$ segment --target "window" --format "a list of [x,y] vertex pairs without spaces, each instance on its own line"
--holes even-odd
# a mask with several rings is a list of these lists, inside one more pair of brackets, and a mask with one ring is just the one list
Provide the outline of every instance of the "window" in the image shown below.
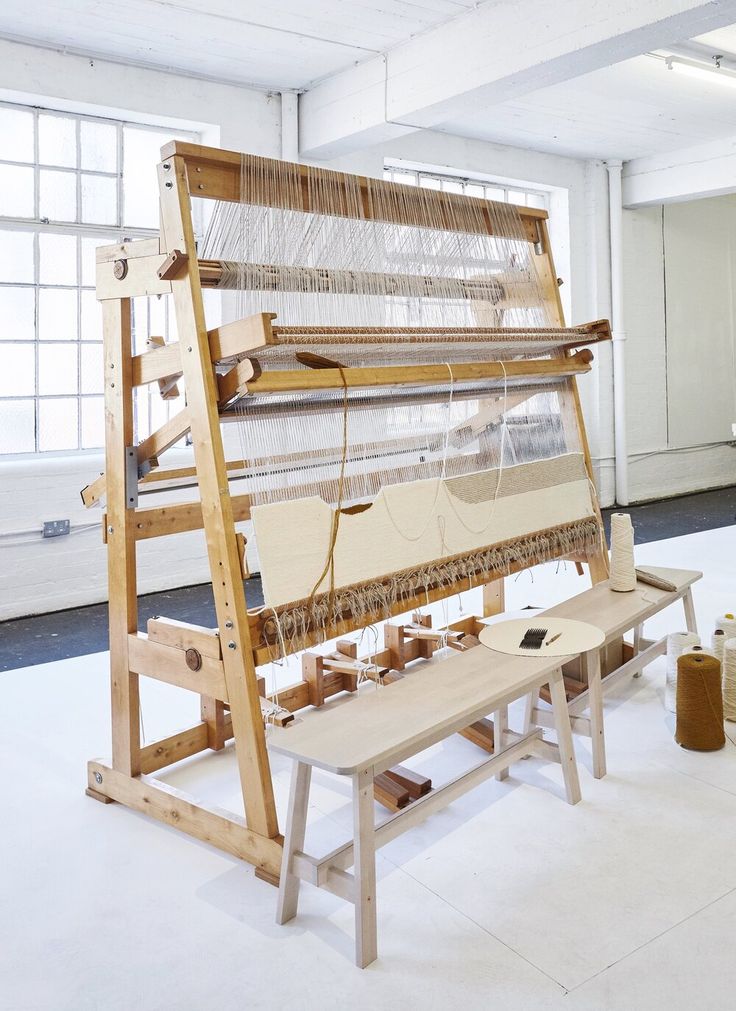
[[416,170],[389,164],[384,168],[384,177],[393,182],[479,197],[483,199],[549,210],[549,195],[547,191],[505,185],[501,183],[421,170]]
[[[103,375],[101,315],[95,296],[95,248],[100,245],[158,234],[158,189],[155,169],[161,145],[172,139],[197,140],[195,135],[127,123],[0,103],[0,135],[3,139],[0,161],[0,455],[101,448],[104,441]],[[147,337],[153,333],[168,340],[171,327],[166,299],[134,299],[133,314],[136,351],[144,350]],[[141,440],[168,417],[169,404],[161,401],[155,386],[140,391],[136,403],[136,441]]]
[[[453,193],[494,201],[547,209],[549,194],[543,190],[521,189],[517,186],[507,186],[496,182],[409,168],[395,163],[386,163],[383,178],[400,184]],[[435,318],[432,301],[414,297],[399,297],[393,296],[387,299],[386,313],[388,322],[397,326],[421,326],[447,321]],[[479,276],[485,276],[498,269],[497,261],[478,251],[468,260],[467,265],[471,272]],[[454,304],[457,314],[454,325],[476,325],[476,318],[468,302],[462,299]],[[513,321],[506,324],[516,326],[532,322],[531,318],[527,319],[523,309],[517,309]],[[401,269],[402,253],[398,250],[395,257],[397,268]],[[446,307],[450,305],[449,300],[443,300]]]

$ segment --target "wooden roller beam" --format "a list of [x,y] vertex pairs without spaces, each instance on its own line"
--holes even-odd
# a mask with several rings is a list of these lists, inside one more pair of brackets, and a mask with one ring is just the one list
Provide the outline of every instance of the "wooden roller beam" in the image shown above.
[[[273,370],[266,371],[245,384],[249,394],[303,392],[316,390],[389,387],[400,386],[448,384],[454,382],[525,378],[541,378],[566,377],[589,372],[593,355],[589,349],[583,349],[568,357],[538,360],[537,359],[451,365],[421,365],[333,369]],[[227,390],[234,386],[242,391],[242,384],[238,385],[234,376]],[[222,403],[223,387],[221,383],[220,394]]]

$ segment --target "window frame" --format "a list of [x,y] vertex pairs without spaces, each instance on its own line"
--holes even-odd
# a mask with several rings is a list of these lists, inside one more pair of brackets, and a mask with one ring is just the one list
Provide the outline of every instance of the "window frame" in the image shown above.
[[[491,176],[470,175],[459,172],[455,173],[450,170],[445,171],[401,165],[397,162],[387,161],[384,165],[383,178],[392,181],[397,181],[395,176],[414,177],[414,185],[421,186],[421,179],[431,179],[439,182],[442,190],[444,182],[462,186],[463,195],[480,198],[478,194],[467,193],[467,186],[481,186],[484,191],[483,199],[500,201],[519,206],[533,206],[550,211],[550,191],[542,187],[531,186],[524,183],[498,179]],[[522,205],[519,201],[509,199],[509,193],[525,194],[526,200]],[[496,196],[489,196],[487,190],[503,191],[504,196],[503,200]],[[529,204],[528,199],[530,195],[540,199],[541,203]]]

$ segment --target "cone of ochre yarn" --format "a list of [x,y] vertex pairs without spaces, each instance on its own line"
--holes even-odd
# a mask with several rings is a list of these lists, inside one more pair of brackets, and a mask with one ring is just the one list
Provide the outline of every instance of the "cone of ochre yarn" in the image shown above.
[[676,724],[675,741],[688,750],[709,751],[717,750],[725,746],[725,735],[723,725],[723,704],[721,686],[721,666],[718,658],[703,652],[697,653],[689,652],[680,656],[677,661]]

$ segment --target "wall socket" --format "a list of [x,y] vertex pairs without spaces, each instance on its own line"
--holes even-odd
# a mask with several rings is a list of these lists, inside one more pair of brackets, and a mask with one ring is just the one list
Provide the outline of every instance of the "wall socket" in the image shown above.
[[44,522],[43,529],[43,538],[57,537],[70,534],[70,520],[66,519]]

